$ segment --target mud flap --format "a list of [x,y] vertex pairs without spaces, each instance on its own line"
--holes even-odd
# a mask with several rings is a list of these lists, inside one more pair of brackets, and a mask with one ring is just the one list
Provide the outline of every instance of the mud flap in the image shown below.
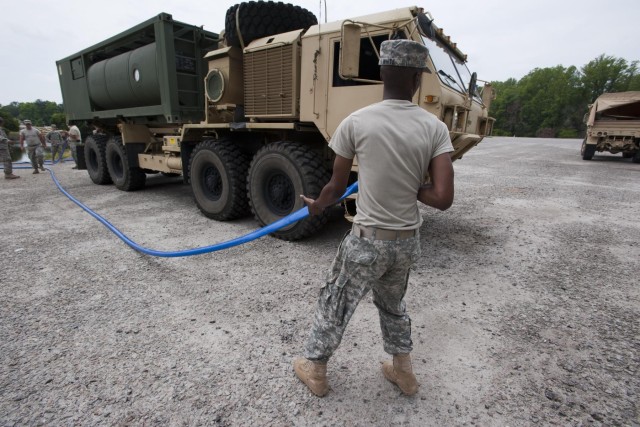
[[77,169],[80,170],[85,170],[87,169],[86,164],[84,152],[84,144],[78,144],[76,145],[77,161]]

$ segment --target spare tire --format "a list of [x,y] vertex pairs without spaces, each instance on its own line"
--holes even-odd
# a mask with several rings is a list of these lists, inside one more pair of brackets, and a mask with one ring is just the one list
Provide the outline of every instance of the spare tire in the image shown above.
[[256,39],[300,29],[306,29],[313,25],[317,24],[317,19],[313,13],[299,6],[271,1],[251,1],[234,5],[227,10],[225,20],[225,35],[228,46],[242,47],[236,25],[236,15],[238,14],[238,23],[244,46]]

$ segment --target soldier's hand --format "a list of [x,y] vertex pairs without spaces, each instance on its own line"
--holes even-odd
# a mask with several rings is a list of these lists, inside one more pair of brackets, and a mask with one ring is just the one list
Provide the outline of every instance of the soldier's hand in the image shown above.
[[315,216],[322,214],[323,210],[315,204],[315,200],[307,197],[303,195],[299,195],[305,204],[308,208],[309,212],[310,215]]

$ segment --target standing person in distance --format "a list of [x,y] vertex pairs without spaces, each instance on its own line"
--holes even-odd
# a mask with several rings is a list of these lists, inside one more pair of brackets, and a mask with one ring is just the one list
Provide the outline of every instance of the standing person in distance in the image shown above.
[[31,120],[24,120],[25,129],[20,130],[20,145],[22,150],[24,151],[24,145],[26,141],[28,155],[34,170],[33,174],[39,174],[39,168],[43,171],[45,171],[44,164],[44,149],[46,145],[44,138],[40,131],[32,126]]
[[[446,125],[433,115],[411,102],[421,82],[423,72],[432,72],[427,68],[428,50],[423,44],[408,40],[387,40],[380,47],[380,72],[383,83],[383,101],[354,112],[342,122],[328,144],[336,154],[331,179],[315,200],[302,196],[311,216],[321,214],[325,208],[334,205],[346,189],[354,157],[358,157],[359,173],[359,187],[356,213],[351,231],[341,243],[319,297],[312,328],[304,349],[304,357],[295,358],[293,365],[296,375],[316,396],[324,396],[329,389],[326,373],[328,360],[339,346],[346,327],[359,302],[371,290],[374,303],[378,309],[385,351],[394,357],[382,365],[383,375],[406,395],[414,395],[418,389],[418,382],[413,372],[410,355],[412,350],[411,323],[404,300],[411,266],[418,260],[421,253],[419,231],[423,219],[416,201],[441,210],[451,207],[454,195],[454,175],[450,153],[453,148]],[[427,175],[431,176],[431,183],[423,184]]]
[[82,141],[81,134],[79,128],[75,125],[70,125],[68,133],[68,141],[71,151],[72,156],[75,162],[75,166],[71,169],[78,169],[77,146],[79,143],[80,145]]
[[60,152],[59,161],[62,161],[63,154],[64,142],[61,132],[57,130],[57,126],[53,123],[51,126],[51,131],[45,135],[45,140],[51,144],[51,158],[52,162],[55,162],[57,153]]
[[13,174],[11,154],[10,151],[10,144],[12,144],[3,128],[4,119],[0,116],[0,162],[2,162],[4,167],[4,171],[5,179],[16,179],[21,177]]

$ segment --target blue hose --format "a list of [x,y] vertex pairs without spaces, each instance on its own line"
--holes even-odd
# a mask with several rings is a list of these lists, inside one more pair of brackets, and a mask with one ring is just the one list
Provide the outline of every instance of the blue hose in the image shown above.
[[[148,255],[159,257],[180,257],[198,255],[222,250],[237,246],[259,238],[283,228],[303,219],[309,215],[307,206],[279,220],[264,227],[242,236],[228,241],[208,246],[178,251],[160,251],[146,248],[141,246],[130,239],[123,233],[101,216],[97,214],[66,191],[61,185],[52,170],[47,168],[51,175],[51,177],[59,190],[73,202],[100,222],[128,245],[135,250]],[[348,196],[358,191],[358,181],[348,187],[343,195],[338,201],[342,200]]]

